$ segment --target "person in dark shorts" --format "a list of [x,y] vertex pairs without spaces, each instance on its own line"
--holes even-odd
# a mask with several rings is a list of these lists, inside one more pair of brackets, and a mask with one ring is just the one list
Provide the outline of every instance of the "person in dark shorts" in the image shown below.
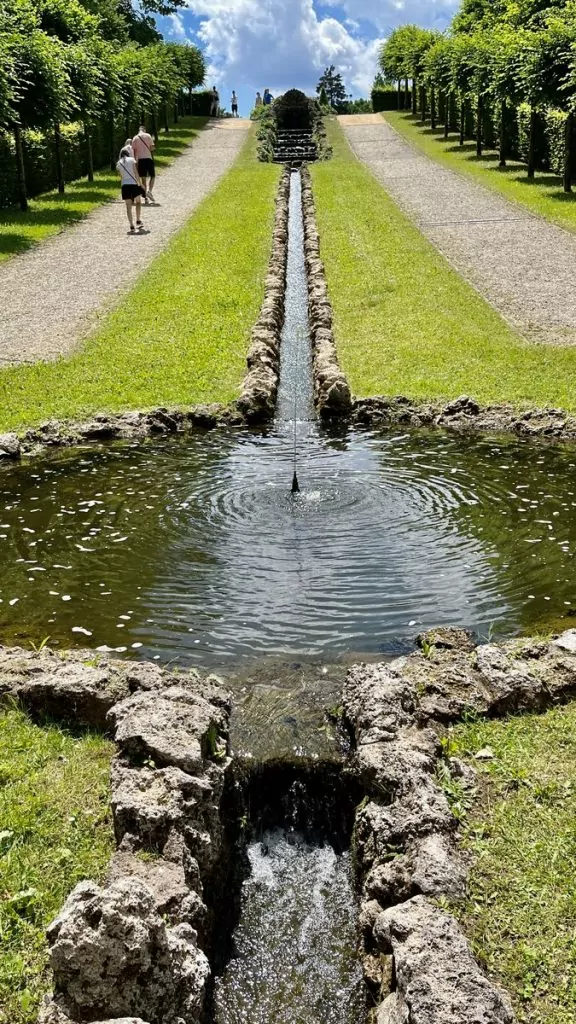
[[141,125],[138,133],[132,140],[132,150],[138,166],[138,173],[142,181],[145,192],[145,202],[148,206],[150,201],[154,203],[153,191],[155,180],[155,168],[153,156],[155,145],[153,138],[147,131],[145,126]]
[[140,233],[143,232],[143,224],[141,218],[141,202],[144,191],[138,171],[137,161],[132,155],[129,147],[123,147],[120,154],[120,158],[116,166],[121,178],[121,189],[122,199],[125,201],[130,233],[135,233],[133,214],[135,208],[136,216],[136,227]]
[[233,89],[231,100],[231,109],[233,117],[238,117],[238,100],[235,92]]

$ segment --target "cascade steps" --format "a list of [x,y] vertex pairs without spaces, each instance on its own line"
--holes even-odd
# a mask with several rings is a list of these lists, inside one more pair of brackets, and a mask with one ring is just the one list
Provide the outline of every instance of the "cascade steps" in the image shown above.
[[282,129],[277,132],[276,143],[274,147],[274,162],[282,163],[295,162],[314,162],[317,158],[317,145],[314,140],[312,129]]

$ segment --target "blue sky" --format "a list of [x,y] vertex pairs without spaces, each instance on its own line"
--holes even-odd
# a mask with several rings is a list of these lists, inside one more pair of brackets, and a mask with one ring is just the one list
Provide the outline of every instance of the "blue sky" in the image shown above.
[[293,86],[312,93],[324,67],[333,64],[342,72],[348,92],[356,96],[367,96],[375,73],[378,51],[383,41],[394,27],[409,21],[441,29],[447,26],[458,4],[458,0],[342,0],[332,3],[313,0],[187,0],[187,7],[179,9],[177,14],[157,18],[157,23],[165,38],[196,43],[204,50],[209,68],[207,85],[217,84],[223,105],[229,108],[231,90],[235,88],[239,97],[241,114],[248,115],[252,107],[256,91],[268,86],[275,95]]

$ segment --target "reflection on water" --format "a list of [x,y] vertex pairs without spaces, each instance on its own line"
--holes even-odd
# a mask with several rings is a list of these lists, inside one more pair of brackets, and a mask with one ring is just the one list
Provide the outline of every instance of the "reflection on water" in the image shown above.
[[507,633],[568,610],[576,600],[573,565],[576,542],[576,470],[573,451],[508,440],[466,439],[431,432],[374,434],[354,433],[333,440],[311,424],[301,423],[300,496],[290,496],[292,451],[281,432],[266,436],[222,431],[83,450],[0,471],[0,639],[5,643],[51,636],[53,644],[109,647],[128,654],[190,663],[232,665],[271,654],[335,659],[346,652],[401,650],[420,628],[440,623],[459,623],[485,634],[494,622]]
[[234,936],[234,956],[216,987],[215,1024],[358,1024],[365,1016],[362,976],[356,951],[356,904],[353,891],[350,853],[337,855],[331,846],[315,847],[308,845],[301,836],[276,831],[265,833],[261,841],[248,847],[251,873],[243,885],[241,919]]

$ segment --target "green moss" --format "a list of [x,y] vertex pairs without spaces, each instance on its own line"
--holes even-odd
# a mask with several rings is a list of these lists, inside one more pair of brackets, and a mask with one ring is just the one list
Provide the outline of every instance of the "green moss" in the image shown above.
[[85,878],[101,879],[113,848],[113,837],[109,809],[109,764],[113,751],[113,745],[99,736],[84,733],[76,736],[53,725],[37,726],[17,708],[0,708],[0,932],[2,947],[0,962],[0,1023],[5,1024],[34,1024],[42,993],[48,988],[45,929],[77,882]]
[[[473,722],[456,727],[450,736],[450,753],[470,758],[480,773],[479,797],[465,825],[465,846],[475,855],[469,883],[469,899],[460,913],[480,960],[512,993],[519,1020],[524,1024],[570,1024],[576,1019],[576,871],[576,703],[541,715],[528,715],[503,721]],[[490,762],[475,762],[473,754],[487,745],[495,754]]]
[[[66,184],[66,192],[60,196],[56,190],[42,194],[29,201],[29,211],[23,212],[18,209],[0,209],[0,262],[37,244],[47,238],[62,231],[65,227],[84,218],[95,208],[112,199],[117,199],[119,192],[119,178],[115,172],[106,169],[95,172],[94,182],[90,183],[84,178]],[[170,165],[175,159],[197,135],[207,119],[199,117],[187,117],[173,127],[168,135],[161,134],[155,154],[156,165],[160,170]]]
[[313,166],[312,171],[322,252],[335,319],[335,329],[340,360],[356,395],[401,394],[417,399],[451,399],[467,392],[483,403],[509,401],[518,406],[552,404],[571,410],[576,410],[576,349],[525,343],[504,321],[453,269],[391,200],[383,188],[352,153],[338,125],[333,122],[328,126],[335,157],[330,163]]
[[280,172],[277,166],[257,164],[252,135],[235,164],[161,255],[155,259],[123,301],[107,317],[79,352],[58,361],[0,370],[0,429],[12,429],[54,418],[84,417],[95,411],[111,411],[215,401],[226,402],[236,397],[245,368],[245,359],[250,330],[258,315],[270,252],[276,191]]
[[576,231],[576,193],[568,194],[563,191],[562,178],[556,174],[538,171],[533,181],[527,178],[526,165],[518,161],[508,160],[506,168],[499,168],[499,153],[487,149],[481,158],[477,158],[475,142],[467,141],[463,147],[459,147],[457,137],[453,132],[446,141],[442,129],[433,131],[408,114],[388,111],[383,117],[409,141],[415,144],[433,159],[455,171],[473,176],[481,184],[526,207],[531,211],[572,231]]

